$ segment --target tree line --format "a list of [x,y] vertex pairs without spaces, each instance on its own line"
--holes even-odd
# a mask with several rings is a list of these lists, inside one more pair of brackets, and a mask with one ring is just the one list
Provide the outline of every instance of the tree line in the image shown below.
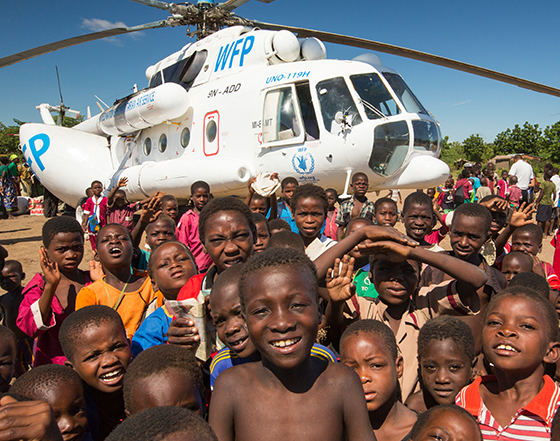
[[518,153],[523,153],[540,157],[543,161],[560,164],[560,121],[542,130],[538,124],[534,125],[526,121],[523,126],[516,124],[513,129],[509,129],[497,134],[493,142],[488,143],[478,134],[473,134],[461,142],[454,141],[450,142],[448,136],[443,139],[441,159],[450,165],[460,159],[468,160],[472,162],[485,162],[498,155],[506,155]]

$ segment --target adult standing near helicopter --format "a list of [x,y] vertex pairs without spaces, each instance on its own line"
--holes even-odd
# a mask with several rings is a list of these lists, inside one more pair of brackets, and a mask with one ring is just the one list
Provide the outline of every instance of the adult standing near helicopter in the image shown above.
[[528,190],[531,184],[533,179],[535,178],[533,169],[531,165],[523,160],[521,155],[517,154],[514,158],[514,163],[511,168],[509,172],[509,176],[516,176],[518,179],[518,186],[521,190],[522,194],[521,202],[529,203],[530,199]]

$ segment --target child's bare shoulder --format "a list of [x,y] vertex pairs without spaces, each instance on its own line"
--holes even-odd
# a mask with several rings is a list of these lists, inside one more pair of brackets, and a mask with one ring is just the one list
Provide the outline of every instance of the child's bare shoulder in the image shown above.
[[329,387],[334,391],[347,390],[348,388],[360,383],[359,377],[348,367],[342,363],[328,363],[327,367],[319,377],[320,381],[328,382]]

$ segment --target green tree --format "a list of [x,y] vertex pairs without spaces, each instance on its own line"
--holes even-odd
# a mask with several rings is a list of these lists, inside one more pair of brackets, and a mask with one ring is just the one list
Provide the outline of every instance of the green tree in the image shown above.
[[19,125],[13,126],[7,126],[0,122],[0,155],[6,155],[16,153],[18,152],[19,140],[18,133],[19,135]]
[[440,157],[440,159],[446,163],[452,168],[455,162],[460,159],[463,159],[464,153],[461,143],[456,141],[450,142],[448,136],[445,136],[442,142],[442,147]]
[[[85,117],[84,115],[79,115],[78,118],[72,118],[65,116],[62,121],[62,126],[65,127],[72,127],[84,121]],[[55,122],[56,124],[60,116],[58,115],[54,115],[53,118]]]
[[464,140],[462,144],[465,155],[468,160],[476,162],[483,162],[493,156],[493,150],[492,145],[486,143],[482,137],[478,134],[473,134]]
[[557,164],[560,163],[560,121],[551,126],[547,126],[544,131],[543,137],[542,154],[543,159],[546,159]]
[[538,124],[533,125],[528,122],[525,122],[522,128],[517,123],[513,129],[514,130],[508,128],[507,130],[498,134],[494,141],[494,149],[496,154],[505,155],[519,153],[524,153],[537,156],[542,152],[543,142],[542,130],[539,128]]

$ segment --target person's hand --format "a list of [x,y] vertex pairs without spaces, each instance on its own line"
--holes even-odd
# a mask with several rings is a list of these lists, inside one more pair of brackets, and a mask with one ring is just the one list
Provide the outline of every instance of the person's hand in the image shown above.
[[157,191],[154,195],[150,200],[150,201],[142,206],[142,210],[139,221],[143,224],[148,224],[155,221],[162,212],[161,208],[161,199],[166,193]]
[[270,179],[271,180],[279,180],[279,176],[277,172],[275,172],[271,174]]
[[397,242],[409,246],[414,247],[419,245],[418,242],[395,229],[391,227],[375,226],[368,226],[360,229],[358,231],[362,232],[366,235],[366,239],[360,244],[356,246],[356,250],[361,250],[360,245],[364,245],[366,248],[377,241],[383,241],[388,240]]
[[358,250],[364,254],[369,254],[373,255],[375,260],[385,260],[397,263],[407,260],[411,257],[411,252],[414,248],[414,247],[391,241],[378,241],[376,242],[365,243],[363,242],[358,245]]
[[95,281],[101,279],[104,275],[104,273],[102,265],[100,261],[98,260],[93,260],[89,262],[90,273],[90,277],[92,281]]
[[525,225],[528,225],[533,223],[531,216],[535,211],[533,204],[525,205],[527,204],[523,203],[518,210],[513,213],[510,220],[510,226],[514,229],[519,228]]
[[171,323],[167,332],[168,342],[170,344],[179,345],[187,348],[188,349],[196,349],[200,342],[200,336],[196,327],[194,327],[195,323],[191,320],[187,318],[176,318]]
[[355,259],[345,255],[341,261],[338,257],[334,263],[334,268],[329,269],[325,279],[328,292],[331,301],[336,302],[343,302],[351,298],[355,294],[356,290],[355,286],[352,281],[354,265]]
[[542,277],[546,280],[547,278],[545,273],[543,267],[542,263],[538,257],[529,253],[525,253],[527,254],[531,257],[533,261],[533,265],[532,272],[541,276]]
[[479,205],[485,206],[486,208],[492,212],[505,211],[506,211],[509,205],[506,200],[497,197],[487,201],[483,202],[479,202]]
[[40,263],[42,270],[46,283],[54,287],[58,286],[59,281],[60,283],[61,275],[57,263],[50,260],[46,249],[43,245],[40,249]]
[[9,396],[4,396],[0,401],[0,441],[16,440],[51,441],[62,441],[63,439],[50,405],[43,401],[31,401],[19,402]]
[[128,178],[126,177],[121,177],[118,182],[117,186],[120,188],[126,186],[126,185],[128,182]]

